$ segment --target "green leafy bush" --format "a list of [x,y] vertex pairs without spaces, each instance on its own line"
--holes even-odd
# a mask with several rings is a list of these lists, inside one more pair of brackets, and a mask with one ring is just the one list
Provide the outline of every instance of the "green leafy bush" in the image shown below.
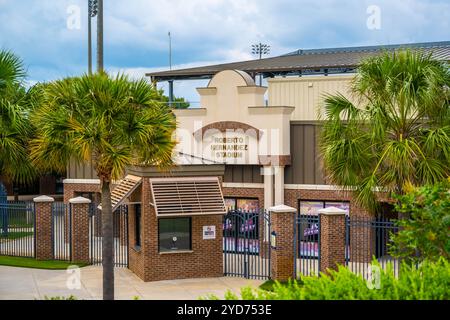
[[450,182],[445,182],[440,184],[432,186],[427,186],[415,189],[402,196],[397,196],[398,203],[395,210],[407,217],[396,222],[400,228],[397,235],[393,236],[393,244],[391,247],[391,251],[394,256],[411,260],[421,260],[425,259],[435,261],[442,257],[450,259]]
[[49,297],[45,296],[44,300],[56,300],[73,301],[78,300],[76,296],[71,295],[67,297],[57,296],[53,297]]
[[[258,289],[246,288],[242,289],[240,297],[230,292],[225,295],[225,300],[271,300],[448,300],[450,296],[450,266],[448,260],[442,259],[436,262],[424,262],[417,268],[406,263],[402,264],[399,278],[395,277],[391,266],[380,272],[379,282],[380,286],[376,288],[370,289],[367,281],[344,267],[340,267],[338,271],[330,271],[328,275],[323,274],[319,277],[306,277],[302,279],[303,285],[293,280],[287,285],[276,283],[273,292]],[[209,299],[218,299],[210,295]]]

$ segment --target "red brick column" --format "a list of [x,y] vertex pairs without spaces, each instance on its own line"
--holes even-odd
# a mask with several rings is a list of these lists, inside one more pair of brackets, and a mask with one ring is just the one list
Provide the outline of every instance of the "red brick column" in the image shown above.
[[338,265],[345,265],[345,247],[346,217],[347,211],[332,207],[320,210],[319,209],[320,219],[320,272],[327,272],[328,269],[337,270]]
[[276,235],[276,240],[275,247],[272,247],[271,252],[271,276],[272,280],[285,281],[293,278],[294,274],[294,225],[297,209],[289,207],[284,205],[280,205],[269,209],[271,213],[271,220],[272,230]]
[[52,224],[52,206],[54,199],[50,197],[46,196],[39,196],[41,197],[34,198],[35,206],[36,223],[35,226],[35,239],[36,243],[35,248],[36,248],[35,257],[38,260],[52,260],[53,258]]
[[71,239],[72,243],[71,256],[71,262],[90,263],[89,254],[89,207],[91,203],[91,200],[81,197],[69,199],[69,201],[71,208],[72,218],[71,229],[72,235]]

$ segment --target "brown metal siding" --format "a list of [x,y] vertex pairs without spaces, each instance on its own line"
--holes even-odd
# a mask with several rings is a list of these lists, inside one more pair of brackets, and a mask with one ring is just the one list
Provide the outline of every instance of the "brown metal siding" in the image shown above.
[[292,165],[287,167],[285,173],[285,184],[325,184],[323,177],[318,144],[319,125],[312,123],[291,123],[291,147]]
[[91,160],[89,163],[78,164],[74,161],[71,161],[68,166],[68,179],[98,179]]
[[263,177],[261,174],[260,166],[254,165],[227,165],[225,169],[224,182],[231,183],[263,183]]

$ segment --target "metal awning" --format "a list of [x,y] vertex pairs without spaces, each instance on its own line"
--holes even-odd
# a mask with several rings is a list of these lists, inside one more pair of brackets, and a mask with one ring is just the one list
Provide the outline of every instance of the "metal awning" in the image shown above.
[[220,183],[219,178],[215,177],[191,177],[189,178],[158,178],[150,179],[150,184],[153,197],[154,205],[157,217],[201,216],[218,215],[226,215],[225,205]]

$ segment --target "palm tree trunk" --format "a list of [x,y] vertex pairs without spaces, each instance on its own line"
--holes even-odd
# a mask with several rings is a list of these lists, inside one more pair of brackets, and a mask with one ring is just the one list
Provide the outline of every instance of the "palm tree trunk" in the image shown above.
[[102,247],[102,255],[103,277],[103,300],[114,300],[114,261],[113,238],[113,218],[110,189],[110,181],[102,181],[102,234],[103,238]]

